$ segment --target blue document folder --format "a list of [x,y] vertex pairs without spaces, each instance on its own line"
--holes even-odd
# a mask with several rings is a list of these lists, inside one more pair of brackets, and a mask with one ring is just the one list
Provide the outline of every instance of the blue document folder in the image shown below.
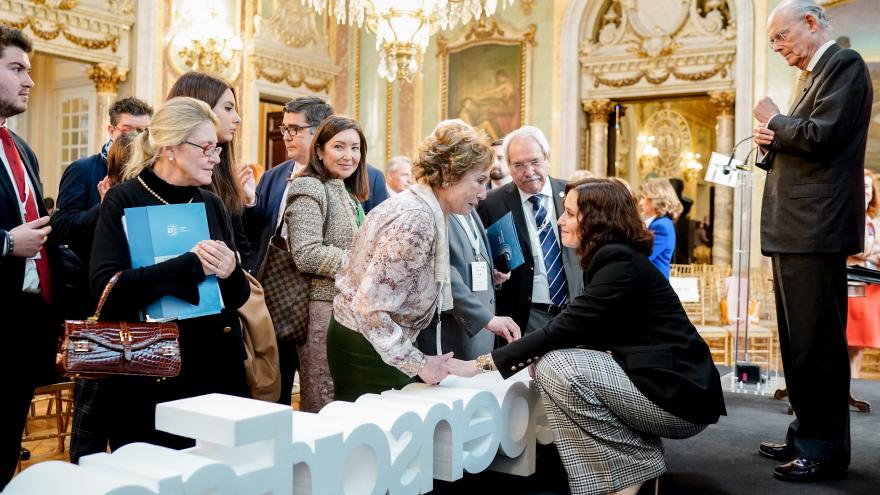
[[503,272],[512,270],[522,265],[525,261],[518,238],[516,227],[514,223],[512,213],[508,212],[507,214],[497,221],[487,229],[487,235],[492,253],[494,263],[497,269]]
[[[125,226],[133,268],[149,266],[174,258],[189,251],[200,241],[210,239],[204,203],[181,204],[127,208],[123,219]],[[194,305],[172,296],[165,296],[149,304],[145,310],[145,318],[149,320],[186,319],[219,313],[223,307],[223,302],[216,276],[210,274],[199,286],[199,304]]]

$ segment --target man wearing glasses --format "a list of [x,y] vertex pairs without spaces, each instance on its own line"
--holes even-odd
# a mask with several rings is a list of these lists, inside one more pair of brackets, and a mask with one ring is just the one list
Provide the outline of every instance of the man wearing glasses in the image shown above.
[[790,403],[796,416],[782,444],[762,443],[758,453],[782,463],[775,468],[774,477],[786,481],[815,481],[844,475],[850,462],[850,440],[848,398],[850,375],[846,338],[847,292],[846,257],[864,250],[864,212],[863,173],[868,127],[871,113],[872,91],[868,68],[857,52],[842,48],[829,39],[829,22],[822,8],[811,0],[785,0],[773,10],[767,24],[771,48],[802,73],[786,115],[766,96],[753,109],[759,124],[754,139],[765,154],[762,167],[768,171],[763,199],[761,225],[761,251],[772,259],[781,354]]
[[54,232],[60,244],[66,244],[80,259],[87,261],[90,257],[92,237],[98,217],[101,201],[106,190],[107,162],[107,153],[113,141],[125,132],[141,132],[149,125],[154,109],[148,104],[134,97],[118,99],[110,108],[109,113],[110,124],[107,129],[109,139],[97,154],[76,160],[65,169],[61,179],[56,205],[57,211],[52,220]]
[[549,177],[549,144],[541,130],[535,127],[524,126],[506,135],[500,147],[500,152],[508,163],[512,182],[491,190],[485,200],[478,205],[478,212],[486,229],[511,211],[525,260],[524,264],[511,271],[511,278],[497,291],[496,311],[498,316],[510,316],[525,333],[541,329],[574,297],[582,293],[583,287],[582,275],[574,251],[560,244],[557,221],[563,210],[564,181]]

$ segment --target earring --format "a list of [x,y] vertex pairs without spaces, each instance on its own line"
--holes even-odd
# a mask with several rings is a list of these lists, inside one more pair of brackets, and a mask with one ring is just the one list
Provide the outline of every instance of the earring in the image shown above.
[[444,181],[445,182],[443,182],[441,187],[444,188],[444,189],[449,187],[449,183]]
[[169,161],[174,161],[174,155],[170,153],[169,152],[168,157]]

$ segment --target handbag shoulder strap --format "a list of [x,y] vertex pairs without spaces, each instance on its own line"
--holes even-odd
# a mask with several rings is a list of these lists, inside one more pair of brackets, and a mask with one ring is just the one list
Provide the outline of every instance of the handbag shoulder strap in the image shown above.
[[121,276],[122,271],[118,271],[110,278],[103,291],[100,297],[95,313],[92,317],[88,318],[91,321],[97,321],[100,317],[101,312],[106,301],[112,289]]

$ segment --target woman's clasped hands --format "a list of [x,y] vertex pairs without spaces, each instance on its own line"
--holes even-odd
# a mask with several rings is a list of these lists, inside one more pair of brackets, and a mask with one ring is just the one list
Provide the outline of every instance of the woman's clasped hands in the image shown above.
[[191,250],[199,259],[202,265],[205,275],[215,275],[220,279],[225,279],[230,276],[236,267],[237,263],[237,258],[234,252],[222,241],[209,240],[199,241]]

